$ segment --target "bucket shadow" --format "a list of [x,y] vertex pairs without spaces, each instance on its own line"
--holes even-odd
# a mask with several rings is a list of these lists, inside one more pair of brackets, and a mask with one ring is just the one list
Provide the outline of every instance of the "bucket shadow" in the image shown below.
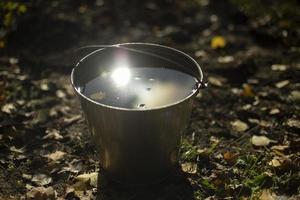
[[177,168],[169,177],[160,182],[156,184],[147,185],[139,186],[130,186],[118,183],[111,181],[109,181],[107,177],[100,172],[98,176],[98,187],[97,185],[98,190],[96,196],[96,200],[148,200],[191,200],[195,199],[193,195],[193,189],[186,176],[181,170],[182,169]]

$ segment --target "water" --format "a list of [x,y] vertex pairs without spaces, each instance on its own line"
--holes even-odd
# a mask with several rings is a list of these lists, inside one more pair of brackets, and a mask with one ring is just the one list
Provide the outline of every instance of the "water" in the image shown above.
[[89,81],[83,86],[78,88],[78,91],[89,98],[102,104],[123,108],[132,109],[146,109],[157,108],[175,103],[185,98],[195,91],[196,89],[197,80],[193,76],[173,69],[152,67],[146,67],[132,68],[122,67],[120,68],[116,68],[110,71],[103,72],[97,77]]

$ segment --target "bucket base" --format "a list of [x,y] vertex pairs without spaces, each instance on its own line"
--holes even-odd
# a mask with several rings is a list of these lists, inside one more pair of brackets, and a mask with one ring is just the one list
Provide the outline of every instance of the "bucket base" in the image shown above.
[[[169,177],[177,176],[182,173],[178,165],[175,165],[164,175],[159,178],[152,180],[142,180],[138,182],[129,180],[123,180],[117,177],[112,175],[100,166],[100,172],[101,176],[103,176],[106,181],[126,186],[134,187],[139,186],[143,186],[156,185],[165,181],[167,181],[171,178]],[[141,179],[143,179],[142,176]]]

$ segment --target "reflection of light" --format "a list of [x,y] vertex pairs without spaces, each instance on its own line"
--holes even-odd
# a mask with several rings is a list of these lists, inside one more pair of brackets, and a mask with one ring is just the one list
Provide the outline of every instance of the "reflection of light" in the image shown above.
[[131,75],[129,68],[125,67],[121,67],[116,69],[112,72],[111,77],[115,83],[118,87],[124,86],[129,82]]

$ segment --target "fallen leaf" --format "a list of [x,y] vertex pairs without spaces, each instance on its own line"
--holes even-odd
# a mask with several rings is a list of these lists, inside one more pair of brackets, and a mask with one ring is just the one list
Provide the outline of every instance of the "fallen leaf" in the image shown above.
[[287,145],[275,145],[270,148],[273,150],[284,151],[286,149],[290,147]]
[[224,37],[220,36],[216,36],[212,38],[211,43],[212,44],[210,44],[213,49],[222,48],[224,48],[226,45],[226,41]]
[[2,111],[3,112],[9,114],[10,114],[17,109],[15,108],[14,104],[10,103],[7,104],[3,105],[1,109]]
[[252,88],[249,84],[245,84],[244,83],[243,88],[242,96],[247,97],[253,97],[254,95]]
[[270,145],[268,144],[272,141],[270,139],[265,136],[258,136],[254,135],[253,137],[252,135],[251,141],[253,145],[258,146],[265,146]]
[[89,187],[87,186],[97,187],[98,176],[98,172],[94,172],[90,173],[85,173],[77,176],[75,179],[77,181],[73,186],[75,189],[80,190],[85,190]]
[[24,153],[24,148],[19,148],[18,150],[15,146],[11,146],[13,147],[10,147],[10,151],[17,153],[22,153],[20,154]]
[[52,188],[54,187],[46,187],[48,188],[42,187],[33,187],[30,191],[26,193],[27,200],[28,199],[41,200],[55,200],[57,195],[56,191]]
[[35,174],[31,180],[31,181],[40,186],[42,186],[50,184],[52,182],[52,178],[44,174]]
[[31,180],[32,179],[32,175],[28,174],[24,174],[26,173],[22,174],[22,178],[26,179],[27,180]]
[[209,83],[215,86],[218,86],[219,87],[223,85],[222,81],[219,79],[215,77],[208,77],[208,79]]
[[280,167],[281,166],[281,162],[277,159],[273,158],[269,163],[270,166],[276,167]]
[[260,126],[265,127],[271,127],[272,126],[272,122],[267,121],[263,120],[262,119],[259,123]]
[[63,137],[57,129],[47,129],[46,132],[47,135],[44,136],[43,139],[52,139],[59,140],[63,138]]
[[222,57],[218,57],[217,61],[220,63],[225,63],[223,64],[229,63],[234,61],[234,57],[232,56],[226,56]]
[[66,96],[65,92],[62,90],[57,90],[56,92],[56,96],[59,98],[65,98]]
[[249,127],[245,122],[238,120],[234,120],[236,121],[231,122],[231,125],[233,130],[238,132],[242,132],[246,131]]
[[195,57],[206,57],[207,55],[207,53],[206,52],[202,50],[199,50],[195,52]]
[[77,121],[83,117],[79,114],[80,115],[75,115],[69,118],[64,118],[64,123],[65,121],[66,125],[72,124],[72,123]]
[[289,127],[300,129],[300,120],[294,119],[288,119],[286,123]]
[[12,57],[9,58],[9,63],[12,65],[14,65],[18,64],[19,61],[18,58]]
[[273,194],[272,193],[269,189],[264,189],[262,192],[262,193],[259,198],[261,200],[276,200],[276,196]]
[[275,84],[276,87],[280,89],[281,88],[282,88],[286,86],[290,83],[289,80],[283,80],[285,81],[281,81]]
[[57,161],[63,158],[66,153],[61,151],[57,151],[56,152],[46,155],[46,157],[49,157],[47,158],[53,161]]
[[230,151],[226,152],[223,154],[223,156],[224,160],[230,163],[233,163],[236,159],[238,157],[238,153],[232,152],[228,152]]
[[185,163],[182,163],[181,165],[182,171],[187,172],[185,173],[196,174],[197,172],[197,164],[189,162]]
[[277,108],[273,108],[275,109],[270,110],[269,114],[272,115],[274,115],[280,113],[280,110]]
[[90,95],[90,97],[91,99],[99,101],[103,99],[103,97],[104,99],[106,95],[105,92],[103,92],[99,91],[99,92],[94,93]]
[[272,70],[275,71],[285,71],[287,68],[287,66],[283,64],[273,64],[271,67]]
[[295,91],[297,90],[293,91],[289,94],[288,99],[294,102],[300,102],[300,91]]
[[73,159],[69,164],[68,162],[68,166],[64,167],[63,168],[59,173],[62,173],[66,171],[71,172],[77,174],[82,170],[83,166],[82,162],[79,162],[81,161],[77,159]]

